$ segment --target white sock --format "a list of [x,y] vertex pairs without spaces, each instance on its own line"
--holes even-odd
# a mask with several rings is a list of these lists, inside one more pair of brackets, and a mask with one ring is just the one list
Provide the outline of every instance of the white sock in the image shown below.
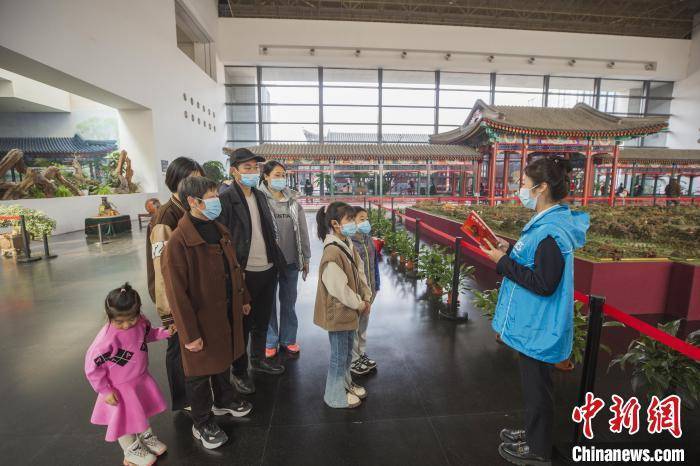
[[136,441],[136,436],[132,434],[128,434],[118,438],[118,441],[122,450],[126,452],[129,447]]

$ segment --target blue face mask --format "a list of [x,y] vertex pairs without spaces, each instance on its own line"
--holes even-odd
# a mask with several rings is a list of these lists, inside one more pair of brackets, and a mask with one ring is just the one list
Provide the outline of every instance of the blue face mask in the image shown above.
[[539,194],[533,198],[531,195],[531,190],[536,188],[539,184],[531,188],[521,187],[519,191],[518,196],[520,200],[524,207],[529,208],[527,209],[535,210],[537,205],[537,201]]
[[371,231],[371,225],[369,221],[365,220],[357,225],[357,228],[359,232],[366,235],[370,233]]
[[274,178],[276,179],[271,179],[268,183],[269,187],[274,190],[277,191],[281,191],[287,186],[287,182],[285,178]]
[[354,221],[342,225],[341,228],[341,232],[344,236],[349,237],[353,236],[356,234],[357,230],[357,225]]
[[201,213],[210,220],[214,220],[220,216],[222,209],[221,203],[219,197],[204,199],[202,201],[205,205],[205,209],[201,210]]
[[257,172],[253,174],[241,174],[241,183],[245,186],[250,188],[258,186],[260,178],[260,176]]

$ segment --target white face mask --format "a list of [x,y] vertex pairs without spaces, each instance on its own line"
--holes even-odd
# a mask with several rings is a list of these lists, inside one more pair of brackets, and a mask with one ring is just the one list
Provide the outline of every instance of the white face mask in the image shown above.
[[529,208],[527,209],[535,210],[537,205],[537,200],[540,194],[539,193],[534,197],[531,196],[531,191],[539,186],[539,184],[531,188],[521,187],[519,191],[518,196],[520,200],[524,207]]

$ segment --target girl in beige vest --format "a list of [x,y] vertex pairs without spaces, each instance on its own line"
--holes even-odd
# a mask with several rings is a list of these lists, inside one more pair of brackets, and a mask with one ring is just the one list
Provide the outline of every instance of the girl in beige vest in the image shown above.
[[353,246],[351,238],[357,231],[354,209],[348,203],[334,202],[327,207],[319,210],[316,217],[318,237],[323,241],[324,249],[319,268],[319,277],[314,314],[314,323],[328,332],[331,348],[330,361],[324,397],[326,404],[333,408],[355,408],[361,404],[361,400],[367,396],[366,389],[352,382],[350,370],[354,336],[358,327],[359,315],[370,312],[372,292],[367,284],[362,260]]

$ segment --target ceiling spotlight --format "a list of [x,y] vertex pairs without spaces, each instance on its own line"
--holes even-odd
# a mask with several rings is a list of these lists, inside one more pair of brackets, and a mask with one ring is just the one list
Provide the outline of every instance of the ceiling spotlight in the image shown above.
[[534,64],[535,62],[535,57],[530,57],[527,62],[529,63],[527,64]]
[[611,62],[608,62],[606,66],[610,69],[615,68],[616,64],[614,61],[609,61]]
[[646,65],[645,63],[644,69],[647,71],[651,71],[655,70],[655,65],[652,63],[647,63]]
[[446,58],[444,59],[448,61],[450,60],[452,55],[448,52],[449,53],[446,53],[444,58]]
[[356,49],[354,53],[355,58],[356,57],[359,57],[361,53],[361,50],[360,49]]
[[266,47],[262,47],[261,51],[263,55],[267,55],[268,53],[268,48]]
[[402,59],[405,59],[407,57],[407,53],[406,51],[402,51],[401,56]]
[[571,66],[575,66],[576,62],[576,60],[574,59],[572,59],[568,61],[568,65]]
[[493,62],[495,60],[495,56],[494,55],[490,55],[487,57],[487,61],[489,62]]
[[309,50],[309,54],[312,56],[314,56],[316,52],[315,49],[316,48],[312,48]]

